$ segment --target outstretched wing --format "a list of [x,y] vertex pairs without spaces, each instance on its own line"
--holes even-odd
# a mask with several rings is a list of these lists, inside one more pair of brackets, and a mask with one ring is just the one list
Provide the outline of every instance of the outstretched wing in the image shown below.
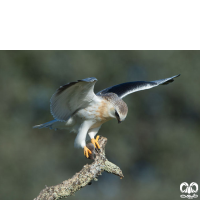
[[97,95],[101,95],[107,93],[113,93],[117,94],[120,98],[122,98],[128,95],[128,94],[136,92],[142,90],[149,89],[153,87],[155,87],[159,85],[163,85],[168,84],[174,81],[174,77],[175,78],[181,75],[180,74],[169,78],[153,81],[148,81],[150,82],[144,81],[140,81],[130,82],[124,83],[107,88],[97,93]]
[[90,78],[83,79],[75,82],[71,82],[67,84],[62,86],[55,92],[51,98],[50,102],[50,106],[51,112],[54,118],[61,121],[65,121],[67,120],[80,109],[88,106],[89,104],[93,99],[95,95],[93,91],[94,86],[97,80],[97,79],[92,77]]

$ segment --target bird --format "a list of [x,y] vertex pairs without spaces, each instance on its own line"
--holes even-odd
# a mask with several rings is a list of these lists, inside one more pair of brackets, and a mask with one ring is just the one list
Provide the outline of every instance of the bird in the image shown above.
[[100,146],[98,142],[99,136],[95,137],[102,125],[106,122],[112,119],[116,119],[120,123],[124,121],[128,113],[128,106],[122,99],[128,95],[135,92],[152,88],[161,85],[165,85],[173,82],[175,78],[180,76],[180,74],[168,78],[152,81],[141,81],[127,82],[112,86],[105,89],[95,94],[94,91],[94,86],[97,81],[97,79],[93,77],[87,78],[69,83],[59,87],[56,91],[52,96],[50,100],[50,110],[54,120],[38,125],[37,125],[32,128],[48,128],[57,130],[58,129],[66,129],[77,134],[74,143],[74,148],[83,148],[84,154],[87,158],[92,154],[91,150],[86,146],[86,136],[90,137],[92,143],[96,149],[100,149]]

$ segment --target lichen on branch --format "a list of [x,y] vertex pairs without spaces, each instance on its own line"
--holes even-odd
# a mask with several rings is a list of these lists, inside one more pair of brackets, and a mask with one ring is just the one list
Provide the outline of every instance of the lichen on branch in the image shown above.
[[72,178],[64,181],[62,183],[55,186],[47,187],[41,191],[37,198],[33,199],[36,200],[55,200],[59,199],[66,198],[72,195],[77,191],[86,186],[90,184],[93,180],[96,181],[98,180],[97,177],[102,174],[103,171],[114,174],[122,178],[124,177],[122,172],[120,168],[114,164],[107,160],[106,156],[105,155],[105,146],[107,142],[107,138],[100,136],[99,140],[98,141],[100,146],[100,150],[95,150],[95,149],[92,143],[87,144],[87,146],[92,152],[92,156],[91,154],[90,159],[94,159],[94,162],[89,165],[88,164],[84,165],[80,172],[76,173]]

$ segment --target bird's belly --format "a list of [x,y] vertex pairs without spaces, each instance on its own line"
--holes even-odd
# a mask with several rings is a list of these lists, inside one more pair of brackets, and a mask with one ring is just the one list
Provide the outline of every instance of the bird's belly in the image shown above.
[[82,121],[86,120],[93,121],[93,125],[89,128],[91,129],[96,128],[100,126],[104,123],[110,120],[111,119],[113,119],[109,116],[105,114],[107,113],[101,114],[97,111],[99,110],[92,110],[91,106],[90,108],[82,109],[84,110],[79,111],[79,113],[77,113],[79,117]]
[[77,116],[84,120],[92,120],[97,123],[101,123],[101,124],[111,119],[111,116],[109,114],[109,106],[107,102],[102,102],[100,103],[91,105],[84,109],[82,109],[77,112]]
[[89,128],[91,129],[96,128],[100,126],[104,123],[110,120],[112,118],[105,120],[101,121],[97,121]]

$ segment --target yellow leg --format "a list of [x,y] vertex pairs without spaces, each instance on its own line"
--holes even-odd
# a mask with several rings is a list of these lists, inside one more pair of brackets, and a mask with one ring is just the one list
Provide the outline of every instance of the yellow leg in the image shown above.
[[99,136],[97,136],[96,139],[92,138],[91,141],[91,142],[95,147],[96,148],[100,149],[100,146],[98,142]]
[[90,153],[91,155],[92,153],[85,145],[84,147],[84,154],[88,159]]

